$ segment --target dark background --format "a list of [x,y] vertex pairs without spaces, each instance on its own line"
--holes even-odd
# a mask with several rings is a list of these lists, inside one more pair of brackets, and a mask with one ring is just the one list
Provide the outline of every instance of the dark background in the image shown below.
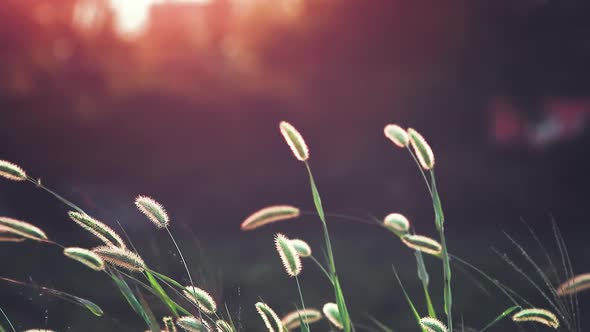
[[[437,159],[437,176],[445,210],[450,251],[481,267],[542,307],[548,307],[539,294],[489,249],[507,252],[531,275],[535,274],[501,232],[505,230],[522,242],[546,273],[550,267],[521,219],[527,220],[557,262],[559,258],[550,221],[555,218],[564,235],[577,273],[588,272],[588,219],[590,92],[590,12],[583,1],[520,0],[506,1],[478,1],[294,0],[287,11],[279,1],[250,0],[247,11],[235,1],[212,0],[208,5],[168,3],[152,7],[151,20],[143,32],[129,37],[117,30],[116,15],[105,1],[4,0],[0,4],[0,158],[20,164],[29,174],[114,227],[120,221],[146,260],[160,271],[187,282],[167,234],[157,230],[133,208],[134,196],[147,193],[165,205],[172,218],[172,228],[201,287],[210,290],[219,302],[226,301],[233,316],[248,330],[263,329],[253,304],[261,298],[282,314],[292,309],[297,297],[295,283],[283,273],[271,239],[275,231],[306,239],[321,257],[319,219],[310,216],[248,233],[239,232],[240,222],[255,209],[274,204],[292,204],[312,212],[313,205],[303,165],[295,160],[280,135],[277,123],[286,119],[300,130],[311,148],[311,164],[328,212],[370,219],[392,212],[405,213],[421,234],[435,235],[432,210],[422,179],[410,157],[383,137],[383,126],[392,122],[416,128],[429,140]],[[139,331],[144,328],[106,275],[95,273],[63,257],[55,246],[28,242],[0,244],[0,276],[60,289],[92,300],[105,309],[105,316],[97,319],[82,309],[28,288],[0,283],[0,305],[19,330],[46,327],[61,331]],[[412,253],[393,236],[374,226],[332,217],[329,222],[344,290],[355,320],[364,325],[372,315],[398,330],[414,330],[412,318],[390,268],[395,264],[408,290],[423,309]],[[32,222],[61,244],[90,247],[98,243],[66,218],[67,208],[32,185],[2,181],[0,189],[0,214]],[[464,317],[466,325],[480,328],[510,305],[489,283],[487,295],[467,276],[455,270],[455,318]],[[319,307],[333,298],[328,284],[308,261],[301,280],[307,306]],[[440,266],[436,260],[428,259],[434,301],[442,314]],[[77,10],[94,10],[96,20],[77,22]],[[588,309],[588,294],[581,294],[581,310]],[[507,321],[495,330],[516,328]],[[166,313],[155,303],[156,313]]]

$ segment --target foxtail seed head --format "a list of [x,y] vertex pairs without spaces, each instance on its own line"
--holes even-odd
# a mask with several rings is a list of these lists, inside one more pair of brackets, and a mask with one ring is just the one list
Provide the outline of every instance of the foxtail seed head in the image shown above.
[[0,217],[0,224],[4,232],[13,234],[34,240],[39,241],[48,239],[45,233],[39,228],[29,223],[11,218],[7,217]]
[[283,234],[277,233],[275,236],[275,245],[285,269],[288,275],[294,277],[300,274],[302,267],[301,261],[299,256],[296,250],[290,240]]
[[164,228],[168,227],[169,223],[169,218],[167,213],[163,206],[159,203],[153,199],[147,196],[143,196],[139,195],[135,200],[135,205],[149,220],[155,224],[157,228]]
[[190,286],[186,286],[183,292],[186,297],[194,303],[204,312],[208,314],[212,314],[216,312],[217,308],[216,303],[209,293],[208,293],[202,289],[196,287]]
[[95,253],[89,250],[82,248],[74,247],[64,248],[64,255],[83,264],[92,269],[96,271],[102,271],[105,267],[103,259]]
[[574,277],[566,281],[560,285],[557,289],[556,293],[560,296],[571,295],[579,292],[585,290],[590,289],[590,272],[585,274],[581,274]]
[[434,318],[429,317],[425,317],[421,319],[420,320],[420,325],[429,332],[448,332],[447,328],[443,323],[438,320]]
[[408,219],[404,215],[397,213],[389,213],[384,219],[383,225],[389,230],[399,236],[402,236],[408,233],[410,226]]
[[281,133],[297,159],[301,161],[305,161],[309,159],[309,150],[301,134],[288,122],[282,121],[280,124],[280,129]]
[[276,205],[272,206],[266,207],[255,212],[249,216],[242,222],[241,226],[241,230],[246,231],[255,229],[264,225],[278,221],[296,218],[300,216],[300,210],[296,207],[288,205]]
[[124,268],[132,272],[143,272],[146,267],[145,263],[141,257],[137,254],[127,249],[111,246],[102,246],[93,249],[92,251],[100,256],[104,261],[108,263],[119,267]]
[[27,179],[27,175],[23,169],[15,164],[4,160],[0,160],[0,176],[10,180],[17,181],[23,181]]
[[328,302],[330,303],[327,303],[323,306],[322,310],[327,319],[337,328],[341,330],[344,328],[344,325],[336,303]]
[[512,316],[512,320],[515,322],[523,322],[530,321],[540,323],[555,329],[559,328],[559,321],[555,315],[551,312],[547,310],[543,309],[533,308],[528,309],[524,309],[520,311]]
[[318,321],[322,319],[322,315],[320,311],[315,309],[309,308],[307,309],[296,310],[289,313],[280,320],[287,330],[293,330],[300,326],[302,321],[305,323],[310,324]]
[[168,317],[163,317],[162,322],[163,320],[165,331],[166,332],[177,332],[176,326],[175,326],[173,317],[167,316]]
[[432,169],[434,167],[435,161],[434,155],[432,149],[422,135],[415,130],[410,127],[407,131],[408,134],[416,155],[423,169],[428,170]]
[[255,303],[255,306],[257,311],[260,315],[264,322],[264,323],[268,330],[268,332],[282,332],[284,328],[281,321],[276,313],[266,304],[262,302]]
[[308,243],[300,239],[291,239],[290,241],[297,253],[300,257],[308,257],[312,255],[312,250]]
[[409,138],[408,134],[404,129],[399,126],[395,124],[389,124],[385,126],[384,131],[385,136],[391,140],[394,144],[401,148],[405,148],[409,142]]
[[53,330],[43,329],[31,329],[27,330],[22,332],[54,332]]
[[412,249],[420,251],[429,254],[437,256],[441,254],[442,248],[440,244],[436,241],[428,237],[419,235],[407,234],[401,237],[402,242]]
[[223,320],[217,320],[215,325],[216,325],[217,332],[235,332],[232,326],[227,322]]
[[177,319],[176,324],[188,332],[206,332],[210,331],[208,324],[200,319],[198,319],[192,316],[184,316]]
[[86,214],[76,211],[69,211],[68,215],[72,220],[85,229],[101,240],[105,244],[109,246],[115,246],[121,248],[126,248],[126,247],[121,237],[113,230],[110,227]]

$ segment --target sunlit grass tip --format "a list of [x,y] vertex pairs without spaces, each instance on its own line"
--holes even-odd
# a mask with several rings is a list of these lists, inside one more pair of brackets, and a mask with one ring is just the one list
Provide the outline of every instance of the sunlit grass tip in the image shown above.
[[184,316],[177,319],[176,324],[180,327],[189,332],[201,332],[210,331],[208,324],[200,319],[198,319],[192,316]]
[[27,222],[22,221],[8,217],[0,217],[0,226],[2,226],[4,232],[13,234],[34,240],[40,241],[48,239],[45,233],[39,228]]
[[217,320],[215,324],[216,326],[217,332],[235,332],[232,326],[227,322],[223,320]]
[[561,296],[570,295],[577,293],[584,290],[590,289],[590,272],[585,274],[581,274],[574,277],[566,281],[560,285],[557,289],[557,295]]
[[389,124],[385,126],[384,131],[385,136],[391,140],[394,144],[401,148],[407,147],[409,140],[409,136],[407,132],[401,127],[395,124]]
[[135,204],[138,209],[152,222],[159,228],[163,228],[168,227],[169,223],[169,217],[164,207],[158,202],[152,198],[147,196],[139,195],[135,200]]
[[111,246],[103,246],[92,249],[92,251],[100,256],[104,261],[108,263],[128,270],[134,272],[143,272],[146,267],[145,263],[141,257],[137,254],[127,249]]
[[244,220],[241,225],[241,230],[246,231],[253,230],[260,227],[273,222],[291,219],[296,218],[300,216],[300,209],[296,207],[288,205],[273,205],[261,209],[253,213]]
[[282,318],[281,321],[284,326],[287,330],[292,330],[298,328],[301,324],[301,320],[305,323],[310,324],[318,321],[322,319],[322,315],[320,311],[310,308],[305,309],[296,310],[289,313]]
[[123,240],[115,231],[105,224],[84,213],[76,211],[69,211],[68,215],[72,220],[85,229],[91,233],[107,245],[111,246],[115,246],[121,248],[127,248]]
[[413,249],[429,254],[437,256],[441,254],[442,248],[439,242],[431,238],[424,236],[418,235],[406,234],[400,238],[404,244]]
[[384,227],[391,231],[397,235],[402,236],[408,233],[410,228],[410,223],[407,218],[403,215],[398,213],[389,213],[384,219],[383,223]]
[[27,176],[25,172],[22,168],[15,164],[4,160],[0,160],[0,176],[10,180],[17,181],[23,181],[27,179]]
[[23,331],[24,332],[54,332],[53,330],[43,329],[31,329]]
[[514,322],[525,322],[529,321],[532,322],[536,322],[550,327],[556,329],[559,327],[559,321],[555,315],[551,312],[544,309],[534,308],[524,309],[518,312],[511,317]]
[[421,165],[425,170],[429,170],[433,168],[435,164],[435,160],[433,152],[431,148],[427,142],[422,135],[415,130],[410,127],[407,131],[408,134],[416,155]]
[[341,315],[340,315],[337,304],[332,302],[328,302],[330,303],[327,303],[323,306],[322,311],[328,320],[337,328],[341,330],[345,327],[344,326]]
[[299,275],[302,269],[301,260],[297,252],[290,239],[288,239],[284,234],[277,233],[275,236],[275,245],[287,274],[293,277]]
[[312,255],[312,250],[308,243],[303,240],[299,239],[291,239],[290,241],[297,253],[300,257],[308,257]]
[[420,319],[420,325],[429,332],[448,332],[448,330],[446,326],[441,322],[437,319],[429,317],[425,317]]
[[194,303],[204,312],[208,314],[212,314],[217,311],[217,307],[216,303],[210,294],[204,290],[200,288],[191,286],[186,286],[183,292],[186,297]]
[[105,269],[105,265],[103,259],[97,254],[90,250],[82,248],[74,247],[65,248],[63,252],[65,256],[77,261],[96,271],[101,271]]
[[164,326],[165,332],[177,332],[176,326],[175,326],[173,317],[167,316],[168,317],[163,317],[162,319]]
[[309,150],[302,136],[297,129],[288,122],[282,121],[279,126],[281,133],[297,159],[301,161],[305,161],[309,159]]
[[263,320],[268,332],[282,332],[284,328],[281,321],[275,311],[270,308],[267,304],[262,302],[255,303],[255,306],[257,311],[260,315]]

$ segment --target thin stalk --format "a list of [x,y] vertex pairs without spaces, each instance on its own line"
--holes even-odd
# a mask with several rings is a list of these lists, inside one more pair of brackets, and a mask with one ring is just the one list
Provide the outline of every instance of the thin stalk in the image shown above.
[[0,308],[0,312],[1,312],[5,319],[8,323],[13,331],[14,332],[16,332],[16,330],[12,324],[10,320],[3,310],[1,309],[3,308]]
[[[295,276],[297,286],[300,299],[302,306],[302,308],[305,312],[305,306],[303,297],[299,281],[298,276]],[[309,325],[307,322],[303,322],[307,328],[307,331],[309,331]],[[299,315],[300,320],[301,320],[301,316]]]
[[31,177],[27,176],[27,180],[32,183],[36,185],[35,186],[44,190],[68,206],[81,213],[85,213],[84,211],[73,203],[50,189],[42,184],[40,180],[36,180]]
[[316,264],[329,280],[332,284],[331,276],[330,275],[319,261],[312,255],[308,257]]

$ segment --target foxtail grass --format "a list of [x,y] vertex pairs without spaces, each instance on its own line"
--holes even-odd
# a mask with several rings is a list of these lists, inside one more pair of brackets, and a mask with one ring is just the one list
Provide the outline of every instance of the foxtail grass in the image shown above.
[[284,327],[280,319],[274,310],[269,307],[266,303],[262,302],[255,303],[255,306],[257,311],[261,317],[268,331],[269,332],[283,332]]
[[200,288],[191,286],[186,286],[183,292],[186,297],[200,308],[200,310],[208,314],[214,314],[217,310],[217,305],[212,296],[207,292]]
[[555,315],[551,312],[544,309],[534,308],[524,309],[518,312],[512,316],[512,320],[516,322],[536,322],[550,327],[556,329],[559,327],[559,321]]
[[209,329],[207,323],[203,321],[202,320],[192,316],[184,316],[177,319],[176,324],[183,329],[188,332],[204,332],[209,331]]
[[163,317],[162,321],[163,321],[165,331],[168,332],[177,332],[176,326],[175,326],[173,317],[166,316],[168,317]]
[[303,258],[306,257],[310,257],[312,254],[312,250],[308,243],[303,240],[299,239],[291,239],[290,241],[292,245],[296,251],[299,256]]
[[329,303],[324,304],[323,308],[322,306],[322,311],[325,317],[329,320],[332,325],[341,330],[345,329],[344,328],[344,323],[338,307],[336,303],[329,302]]
[[22,168],[15,164],[4,160],[0,160],[0,177],[3,177],[9,180],[16,181],[23,181],[27,179],[27,176],[25,172]]
[[299,208],[293,206],[287,205],[275,205],[273,206],[266,207],[255,212],[249,216],[242,222],[241,226],[241,230],[246,231],[252,230],[274,222],[279,221],[291,219],[299,217],[300,213]]
[[383,222],[383,226],[398,236],[402,236],[408,233],[410,229],[410,223],[407,218],[403,215],[399,213],[390,213],[384,218]]
[[302,310],[296,310],[289,313],[280,319],[282,323],[287,330],[293,330],[301,326],[301,323],[307,324],[311,324],[316,322],[322,319],[322,313],[316,309],[309,308]]
[[97,254],[87,249],[75,247],[69,247],[64,249],[63,253],[66,256],[81,263],[86,266],[96,271],[102,271],[105,269],[105,265],[103,259]]
[[27,222],[22,221],[15,219],[7,217],[0,217],[0,225],[2,228],[3,232],[9,233],[24,237],[30,239],[34,240],[39,241],[47,240],[48,238],[44,232],[39,228]]
[[223,320],[217,320],[215,323],[217,331],[218,332],[235,332],[231,324]]
[[402,242],[412,249],[436,256],[438,256],[441,254],[442,250],[440,243],[433,239],[425,236],[409,234],[407,234],[401,237]]
[[92,249],[92,251],[103,259],[107,263],[115,266],[120,267],[132,272],[143,272],[146,268],[145,262],[143,260],[139,255],[127,249],[111,246],[103,246]]
[[127,247],[122,239],[115,231],[105,224],[86,214],[76,211],[71,211],[67,213],[69,217],[80,226],[88,231],[108,246],[112,246],[124,249]]
[[429,332],[449,332],[449,331],[445,325],[437,319],[429,317],[425,317],[420,319],[420,322],[421,326]]
[[562,296],[571,295],[585,290],[590,289],[590,273],[584,273],[586,274],[581,274],[569,279],[561,284],[557,289],[557,295]]
[[298,276],[301,272],[302,268],[301,260],[297,251],[290,240],[286,236],[279,233],[275,235],[275,245],[286,272],[289,276],[294,277]]
[[398,125],[394,124],[389,124],[385,126],[384,131],[385,136],[393,142],[397,146],[401,148],[407,147],[409,143],[409,136],[407,132],[403,128]]

